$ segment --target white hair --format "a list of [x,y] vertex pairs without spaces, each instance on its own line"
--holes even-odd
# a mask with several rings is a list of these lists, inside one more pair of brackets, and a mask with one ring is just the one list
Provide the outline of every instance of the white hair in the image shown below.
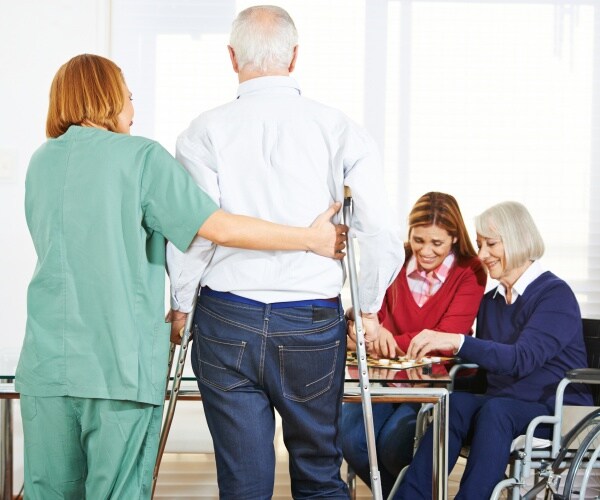
[[493,206],[475,218],[476,232],[485,238],[499,237],[502,241],[504,248],[507,271],[521,266],[529,260],[537,260],[541,258],[545,249],[543,240],[533,219],[526,207],[520,203],[512,201],[506,201]]
[[233,22],[230,38],[230,45],[234,50],[239,68],[249,66],[254,70],[265,73],[272,69],[287,69],[292,61],[294,48],[298,43],[298,36],[296,28],[292,19],[286,11],[280,7],[268,5],[252,6],[241,11]]

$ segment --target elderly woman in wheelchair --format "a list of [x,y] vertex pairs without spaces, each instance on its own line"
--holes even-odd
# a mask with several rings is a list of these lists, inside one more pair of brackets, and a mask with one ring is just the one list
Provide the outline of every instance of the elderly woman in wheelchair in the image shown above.
[[[470,452],[456,499],[469,500],[488,499],[497,483],[503,479],[513,439],[524,434],[530,421],[536,417],[553,414],[556,388],[567,371],[587,366],[580,311],[576,298],[567,283],[548,271],[544,271],[539,262],[544,250],[543,241],[530,214],[524,206],[515,202],[504,202],[490,208],[476,218],[477,243],[480,257],[490,276],[500,283],[485,295],[478,313],[475,337],[427,331],[413,338],[407,353],[411,358],[419,358],[434,350],[452,350],[464,361],[477,364],[487,372],[487,388],[485,394],[455,392],[450,395],[448,464],[450,470],[457,461],[462,445],[469,444]],[[431,454],[433,433],[430,428],[421,442],[413,460],[394,498],[409,500],[431,498],[432,471]],[[583,383],[566,386],[563,403],[571,405],[591,405],[592,401],[588,388]],[[537,437],[549,437],[551,426],[540,426],[536,432]]]

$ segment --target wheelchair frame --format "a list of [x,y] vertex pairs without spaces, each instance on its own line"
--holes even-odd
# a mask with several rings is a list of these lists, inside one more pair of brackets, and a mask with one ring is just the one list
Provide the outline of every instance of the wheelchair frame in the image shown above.
[[[570,432],[562,435],[564,391],[570,383],[584,383],[591,386],[595,406],[600,404],[600,320],[583,318],[584,341],[586,345],[589,368],[582,368],[568,371],[557,387],[554,414],[535,418],[530,422],[525,435],[525,446],[511,454],[510,477],[498,483],[492,493],[490,500],[498,500],[503,491],[509,489],[513,490],[505,497],[511,500],[532,500],[545,491],[546,497],[555,500],[567,500],[584,492],[593,469],[600,469],[600,447],[593,448],[596,438],[600,439],[600,410],[589,406],[590,412],[580,419]],[[534,446],[534,433],[537,426],[543,424],[553,425],[552,439],[548,447],[540,449]],[[431,405],[423,405],[418,416],[414,448],[415,452],[428,425]],[[537,474],[539,479],[529,491],[521,495],[520,489],[531,476]],[[452,380],[460,370],[479,368],[476,364],[456,364],[451,371]],[[392,498],[399,486],[407,470],[406,466],[400,473],[388,498]],[[575,479],[579,470],[584,470],[582,486],[579,492],[575,492]],[[583,440],[577,448],[573,448],[573,442],[584,434]],[[561,490],[560,483],[564,471],[568,471]],[[449,390],[454,390],[454,381]]]
[[[600,436],[600,409],[591,409],[569,432],[562,436],[563,398],[566,387],[571,383],[600,384],[600,368],[583,368],[569,371],[559,384],[556,394],[555,410],[553,415],[536,417],[532,420],[527,429],[524,448],[516,452],[511,477],[498,483],[492,493],[491,500],[498,500],[503,489],[512,489],[512,494],[508,497],[514,500],[534,500],[540,492],[545,491],[555,500],[570,499],[574,493],[574,481],[579,470],[585,465],[583,488],[578,495],[585,491],[592,469],[600,467],[596,462],[600,451],[600,447],[590,452],[590,448],[593,444],[596,437]],[[533,447],[534,430],[541,424],[551,424],[554,428],[550,447],[539,450]],[[525,495],[520,495],[520,488],[531,475],[536,473],[541,478]],[[568,470],[561,493],[560,485],[561,475],[564,470]],[[584,432],[585,436],[577,448],[572,447]]]

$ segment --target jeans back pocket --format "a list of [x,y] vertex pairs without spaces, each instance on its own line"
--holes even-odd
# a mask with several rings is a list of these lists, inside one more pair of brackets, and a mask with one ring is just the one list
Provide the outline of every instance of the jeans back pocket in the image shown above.
[[195,341],[200,343],[199,349],[200,353],[199,361],[200,369],[199,377],[202,382],[213,386],[221,390],[228,391],[245,383],[249,380],[240,373],[240,368],[246,345],[246,341],[219,339],[203,335],[199,335]]
[[340,340],[336,342],[320,346],[280,346],[279,349],[281,381],[283,394],[288,399],[300,402],[304,402],[314,398],[328,391],[331,387],[335,373],[336,363],[340,345]]

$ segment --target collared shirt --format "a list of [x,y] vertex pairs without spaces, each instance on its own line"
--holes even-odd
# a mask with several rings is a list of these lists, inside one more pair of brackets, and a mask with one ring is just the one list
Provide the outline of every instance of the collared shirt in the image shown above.
[[430,273],[418,269],[416,257],[413,255],[409,261],[406,268],[406,275],[409,289],[417,305],[421,307],[426,303],[428,299],[436,293],[445,281],[454,263],[455,259],[454,253],[450,252],[438,267]]
[[[512,287],[512,303],[515,303],[519,296],[523,294],[529,284],[530,284],[544,272],[541,263],[538,261],[533,261],[530,265],[517,280]],[[494,294],[494,299],[498,293],[503,296],[506,301],[506,287],[500,282]]]
[[[335,201],[343,201],[345,184],[352,189],[354,208],[351,234],[357,237],[360,249],[360,305],[364,312],[378,312],[385,291],[401,267],[404,251],[400,230],[392,223],[386,199],[382,165],[375,143],[367,132],[338,111],[303,97],[295,80],[285,76],[266,76],[240,83],[237,100],[199,115],[177,139],[177,157],[202,188],[226,211],[260,218],[278,223],[306,227]],[[265,303],[335,297],[339,294],[344,280],[342,262],[301,251],[276,252],[252,251],[214,246],[198,237],[185,255],[168,246],[169,272],[172,284],[172,308],[188,312],[197,282],[219,291],[226,291]]]

